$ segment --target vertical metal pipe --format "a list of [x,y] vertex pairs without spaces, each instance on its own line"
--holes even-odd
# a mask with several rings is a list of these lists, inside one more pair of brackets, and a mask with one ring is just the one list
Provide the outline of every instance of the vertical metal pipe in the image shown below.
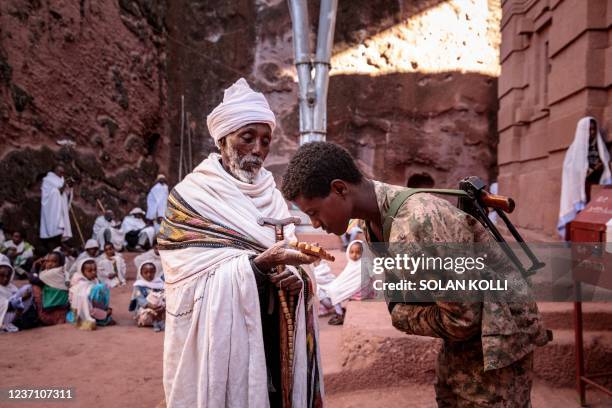
[[327,101],[329,78],[330,62],[333,45],[338,0],[321,0],[316,54],[314,63],[315,69],[315,91],[316,97],[313,122],[313,129],[317,134],[318,140],[325,140],[327,129]]
[[313,129],[313,99],[309,92],[312,88],[311,63],[311,56],[309,42],[309,36],[308,13],[306,0],[288,0],[289,9],[292,22],[293,32],[293,40],[295,55],[295,62],[298,78],[298,83],[299,87],[298,98],[300,118],[300,145],[306,139]]

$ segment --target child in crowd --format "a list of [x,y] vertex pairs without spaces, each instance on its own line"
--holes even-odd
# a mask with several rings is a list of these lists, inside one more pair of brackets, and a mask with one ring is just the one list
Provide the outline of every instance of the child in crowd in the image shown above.
[[36,326],[36,314],[32,299],[31,285],[25,285],[18,289],[12,282],[14,274],[14,269],[9,260],[6,256],[0,254],[0,332],[16,332],[20,329],[28,328]]
[[64,255],[60,252],[52,252],[34,262],[29,278],[32,285],[32,293],[38,316],[39,321],[44,325],[52,325],[65,323],[66,312],[69,310],[68,291],[68,277],[65,270],[65,262]]
[[[161,259],[159,253],[158,247],[157,240],[154,240],[153,243],[152,248],[148,251],[139,255],[134,258],[134,265],[137,271],[139,271],[139,267],[145,262],[150,262],[154,263],[157,269],[156,276],[154,277],[160,277],[163,281],[163,270],[161,264]],[[137,275],[136,280],[140,279],[140,275]]]
[[104,252],[96,259],[97,267],[97,275],[100,282],[105,284],[111,288],[118,286],[122,286],[126,284],[126,264],[121,254],[115,252],[114,244],[110,243],[106,243],[104,246]]
[[90,239],[85,242],[84,251],[79,254],[76,259],[73,263],[69,270],[69,277],[72,278],[77,271],[77,267],[83,259],[90,258],[96,258],[99,254],[99,247],[98,242],[94,239]]
[[129,307],[129,311],[134,313],[134,317],[139,327],[148,326],[153,326],[154,332],[163,331],[165,326],[165,301],[163,292],[164,282],[157,276],[157,268],[154,262],[146,262],[141,264],[138,270],[138,276],[133,289],[132,298]]
[[108,326],[116,323],[112,318],[112,308],[110,308],[110,289],[104,284],[99,282],[97,278],[97,270],[96,261],[92,258],[85,258],[78,263],[77,270],[71,281],[69,294],[71,309],[67,316],[67,321],[74,324],[79,328],[83,330],[95,330],[97,326]]
[[5,253],[10,260],[19,279],[27,279],[27,273],[31,268],[34,257],[34,247],[23,239],[23,234],[16,230],[12,235],[11,239],[4,242],[2,252]]
[[[330,265],[324,260],[319,259],[313,263],[314,269],[314,274],[317,286],[317,296],[320,300],[328,297],[327,292],[327,288],[337,277],[332,273]],[[340,305],[336,305],[336,308],[327,308],[323,303],[319,302],[319,316],[326,316],[334,312],[335,309],[336,313],[342,313],[342,309]]]
[[362,296],[362,292],[368,290],[370,286],[370,279],[363,279],[362,272],[362,265],[361,260],[364,248],[362,240],[354,240],[348,246],[346,252],[347,264],[339,276],[332,281],[326,284],[320,285],[320,289],[319,298],[321,303],[325,308],[334,310],[335,314],[328,322],[331,325],[342,325],[344,321],[345,311],[341,306],[341,302],[356,296],[360,299],[368,296]]

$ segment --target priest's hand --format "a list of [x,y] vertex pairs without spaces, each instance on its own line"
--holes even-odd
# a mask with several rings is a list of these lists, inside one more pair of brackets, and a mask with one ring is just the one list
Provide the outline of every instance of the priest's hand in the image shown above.
[[270,275],[270,281],[280,289],[286,290],[291,295],[298,295],[302,288],[302,283],[300,279],[289,270],[286,270],[282,272],[283,273]]
[[263,271],[268,271],[278,265],[293,265],[295,266],[303,264],[310,264],[317,260],[317,257],[305,254],[297,250],[288,248],[286,242],[282,241],[279,241],[253,259],[253,261],[258,268]]

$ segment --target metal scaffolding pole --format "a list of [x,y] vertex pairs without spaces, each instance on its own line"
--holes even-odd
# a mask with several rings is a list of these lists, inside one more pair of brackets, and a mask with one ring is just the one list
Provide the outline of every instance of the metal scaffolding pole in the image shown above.
[[293,28],[293,39],[295,54],[295,63],[298,77],[299,91],[298,97],[300,117],[300,145],[308,142],[325,140],[327,131],[327,96],[329,80],[330,62],[336,18],[338,0],[321,0],[316,53],[314,61],[310,52],[307,0],[288,0],[289,7]]

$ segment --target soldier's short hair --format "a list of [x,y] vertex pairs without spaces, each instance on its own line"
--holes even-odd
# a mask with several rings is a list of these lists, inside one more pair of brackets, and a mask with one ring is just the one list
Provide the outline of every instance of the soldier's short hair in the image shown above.
[[311,142],[302,145],[291,159],[283,177],[281,190],[283,195],[287,200],[291,201],[300,196],[308,199],[320,197],[325,197],[330,194],[332,180],[338,179],[355,184],[360,182],[363,178],[362,174],[348,151],[339,145],[328,142]]

